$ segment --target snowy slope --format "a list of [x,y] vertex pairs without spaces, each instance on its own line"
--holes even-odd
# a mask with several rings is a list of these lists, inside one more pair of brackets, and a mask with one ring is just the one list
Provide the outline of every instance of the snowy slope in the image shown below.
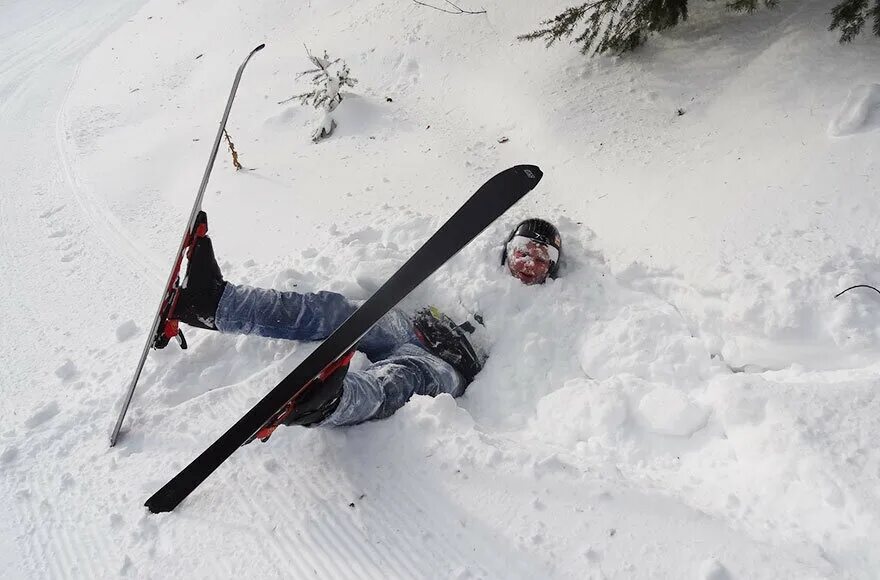
[[[0,519],[0,577],[641,578],[874,578],[878,567],[878,353],[880,310],[871,291],[831,298],[849,284],[880,282],[875,184],[880,173],[880,69],[875,38],[840,47],[827,27],[826,2],[783,3],[779,10],[738,17],[699,2],[689,23],[627,58],[584,60],[573,47],[515,43],[514,37],[567,3],[485,2],[486,15],[452,16],[406,2],[332,0],[316,3],[149,0],[145,2],[9,2],[0,7],[0,130],[9,147],[0,195],[0,391],[9,403],[0,410],[0,495],[10,515]],[[260,41],[268,45],[249,65],[228,128],[248,171],[236,173],[222,150],[204,203],[224,273],[230,281],[304,291],[328,288],[364,299],[486,178],[512,163],[536,163],[546,176],[534,192],[406,300],[407,308],[432,302],[456,317],[479,310],[488,322],[480,341],[493,355],[464,398],[417,398],[389,420],[343,430],[282,429],[268,443],[242,449],[171,515],[149,516],[141,503],[302,359],[312,345],[190,331],[191,349],[152,352],[120,442],[110,451],[106,440],[202,172],[236,65]],[[500,241],[517,218],[543,215],[561,225],[567,259],[563,277],[542,288],[524,288],[499,269]],[[359,83],[340,107],[338,134],[316,146],[308,142],[314,114],[283,100],[305,88],[295,74],[309,67],[302,44],[346,59]]]

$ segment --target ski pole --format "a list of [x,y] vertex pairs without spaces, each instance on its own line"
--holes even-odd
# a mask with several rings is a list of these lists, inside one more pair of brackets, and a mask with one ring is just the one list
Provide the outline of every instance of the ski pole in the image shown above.
[[219,148],[226,124],[240,80],[246,65],[254,54],[264,48],[266,44],[260,44],[249,53],[238,69],[227,102],[202,180],[178,251],[177,256],[164,289],[162,300],[154,317],[152,325],[135,371],[123,400],[121,408],[110,438],[110,448],[116,444],[124,419],[134,394],[135,389],[150,349],[155,343],[156,336],[162,322],[162,316],[168,293],[174,291],[178,278],[183,254],[192,238],[192,231],[199,213],[207,185]]

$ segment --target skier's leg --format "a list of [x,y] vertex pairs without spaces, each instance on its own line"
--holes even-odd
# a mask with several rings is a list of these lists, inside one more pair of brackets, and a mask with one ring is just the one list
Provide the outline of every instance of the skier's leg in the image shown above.
[[392,355],[361,371],[351,371],[345,377],[341,399],[335,411],[319,425],[324,426],[335,426],[352,425],[375,419],[388,417],[401,407],[415,394],[434,396],[443,393],[460,396],[467,386],[463,377],[449,364],[413,344],[406,344],[396,349]]
[[354,311],[355,307],[340,294],[329,292],[307,293],[285,292],[228,283],[218,304],[216,319],[217,329],[224,333],[253,334],[266,337],[296,340],[316,340],[325,338]]
[[[211,239],[206,236],[197,241],[187,268],[186,281],[176,310],[181,321],[190,325],[228,333],[251,334],[272,338],[299,340],[321,340],[328,336],[357,309],[357,305],[338,293],[330,292],[304,293],[279,291],[232,284],[224,280],[215,258]],[[411,318],[394,309],[381,319],[360,341],[359,349],[373,359],[383,358],[402,344],[416,341]]]
[[[228,283],[219,302],[216,315],[216,325],[219,330],[226,333],[253,334],[266,337],[296,340],[320,340],[326,338],[357,309],[357,305],[338,293],[324,291],[315,293],[284,292]],[[361,339],[358,348],[373,360],[387,355],[399,346],[416,340],[410,317],[397,310],[392,310],[384,317]]]

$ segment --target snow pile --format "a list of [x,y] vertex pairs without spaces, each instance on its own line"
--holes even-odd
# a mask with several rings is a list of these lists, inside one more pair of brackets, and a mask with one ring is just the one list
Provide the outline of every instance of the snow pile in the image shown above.
[[[0,36],[0,47],[17,57],[0,74],[0,122],[15,152],[0,204],[0,266],[14,274],[0,279],[4,406],[0,436],[1,492],[13,515],[0,523],[0,564],[8,577],[36,577],[629,578],[871,578],[879,567],[880,383],[880,297],[865,288],[833,297],[855,283],[880,284],[880,242],[876,232],[878,164],[876,39],[841,48],[824,28],[826,5],[814,0],[742,17],[700,3],[689,22],[626,59],[585,60],[573,49],[511,42],[566,3],[488,2],[485,16],[452,17],[416,4],[344,0],[307,4],[152,0],[71,8],[57,1],[41,13],[18,2],[8,10],[27,30],[45,29],[32,47],[23,35]],[[485,320],[474,341],[492,356],[462,399],[417,397],[390,419],[343,430],[280,428],[268,444],[244,447],[172,515],[148,516],[141,503],[301,361],[315,345],[187,330],[191,349],[151,352],[119,447],[106,450],[114,406],[127,383],[199,179],[235,67],[250,48],[266,42],[247,70],[227,128],[247,170],[235,171],[227,151],[220,151],[204,204],[223,273],[230,281],[296,291],[334,290],[364,300],[488,177],[513,163],[536,163],[546,174],[539,187],[404,301],[406,310],[432,304],[459,321],[479,312]],[[313,112],[288,102],[304,59],[302,45],[343,57],[360,84],[333,112],[338,128],[318,145],[309,141]],[[541,287],[525,287],[500,267],[501,245],[518,219],[543,216],[560,226],[564,251],[561,275]]]

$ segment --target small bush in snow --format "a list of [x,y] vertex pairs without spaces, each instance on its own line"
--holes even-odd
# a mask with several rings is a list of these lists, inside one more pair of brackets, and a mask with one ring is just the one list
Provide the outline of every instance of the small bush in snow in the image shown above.
[[350,71],[346,63],[340,57],[332,61],[325,50],[323,57],[313,55],[307,50],[308,58],[315,67],[299,74],[297,78],[310,74],[313,87],[310,91],[294,96],[286,100],[299,100],[302,105],[312,106],[323,114],[318,126],[313,133],[312,137],[313,143],[330,135],[337,125],[331,114],[343,100],[343,95],[341,91],[344,87],[353,87],[358,80],[350,76]]

